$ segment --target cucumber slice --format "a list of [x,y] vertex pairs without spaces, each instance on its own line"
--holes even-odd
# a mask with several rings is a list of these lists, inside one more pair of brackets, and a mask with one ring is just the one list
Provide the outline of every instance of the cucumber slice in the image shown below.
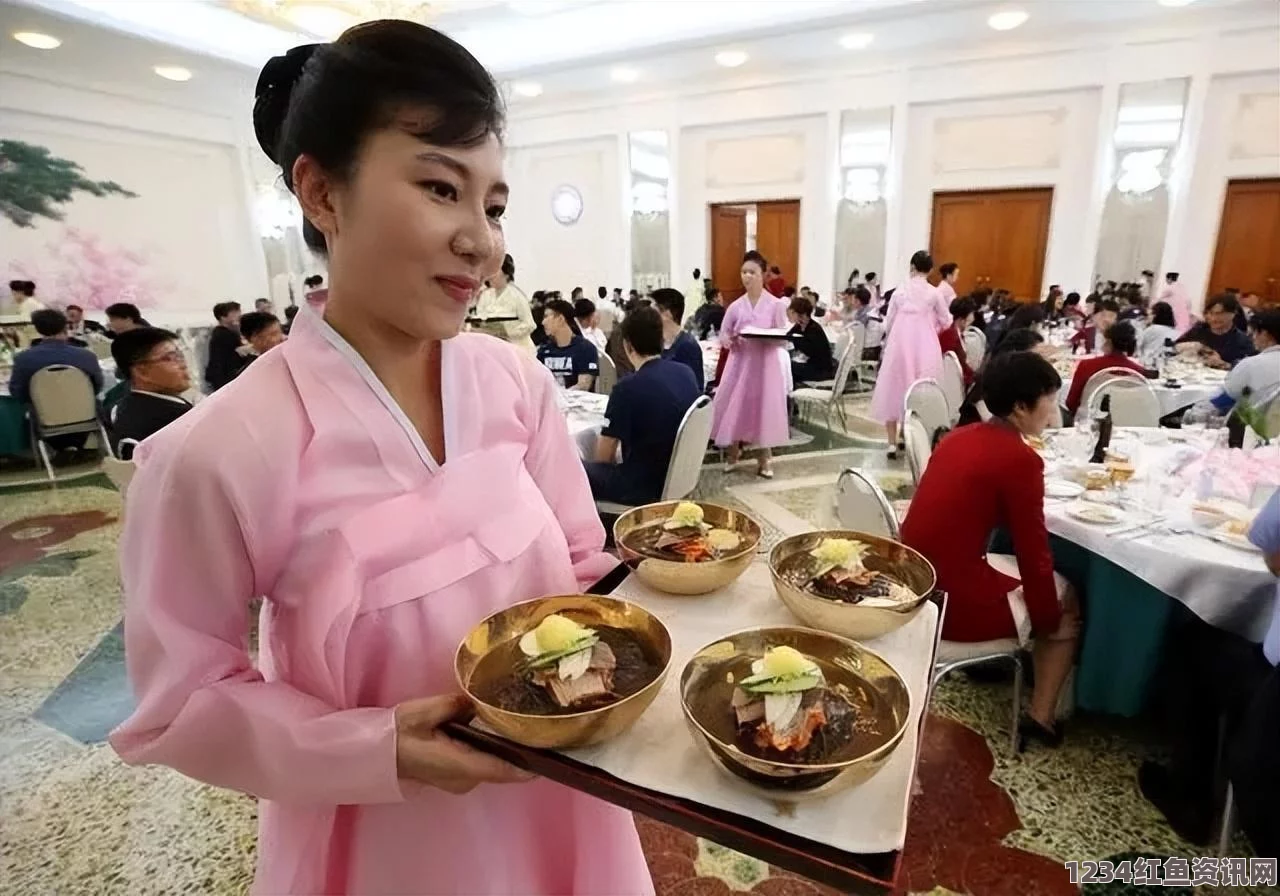
[[589,648],[599,641],[598,635],[592,635],[563,650],[550,652],[541,655],[531,660],[528,664],[530,668],[539,668],[557,663],[561,659]]
[[740,685],[743,689],[755,694],[790,693],[803,691],[817,686],[823,682],[820,674],[815,673],[796,677],[764,680],[757,683],[750,683],[743,681]]

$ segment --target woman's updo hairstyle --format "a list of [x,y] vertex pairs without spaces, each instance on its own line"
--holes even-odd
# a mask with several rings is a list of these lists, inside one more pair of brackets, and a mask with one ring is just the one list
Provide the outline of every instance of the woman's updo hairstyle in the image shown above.
[[933,269],[933,258],[926,250],[918,250],[911,256],[910,263],[912,269],[919,273],[927,274]]
[[[305,153],[338,179],[349,178],[366,136],[409,113],[413,136],[440,147],[477,146],[491,134],[501,137],[505,113],[501,95],[491,75],[465,48],[439,31],[405,20],[380,20],[353,26],[332,43],[299,46],[265,63],[256,86],[253,122],[259,145],[267,156],[281,167],[286,186],[293,192],[292,171],[296,159]],[[324,236],[305,218],[303,228],[306,244],[318,252],[326,252]]]
[[754,263],[758,266],[762,274],[768,270],[768,264],[766,258],[759,252],[755,250],[751,250],[746,252],[743,258],[742,265],[749,262]]

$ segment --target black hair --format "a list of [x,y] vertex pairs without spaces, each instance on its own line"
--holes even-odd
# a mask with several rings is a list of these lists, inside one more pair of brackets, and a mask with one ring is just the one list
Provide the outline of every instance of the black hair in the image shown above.
[[[392,125],[405,110],[419,112],[409,132],[427,143],[445,147],[476,146],[492,134],[501,138],[505,114],[501,94],[491,75],[464,47],[440,31],[405,20],[379,20],[355,25],[331,43],[299,46],[266,62],[256,85],[253,121],[258,143],[269,158],[281,166],[285,185],[293,191],[292,168],[299,157],[306,153],[335,178],[348,178],[367,134]],[[323,235],[305,218],[303,226],[305,243],[318,253],[327,251]]]
[[1005,333],[1023,329],[1030,329],[1044,321],[1046,315],[1043,307],[1039,304],[1023,304],[1015,310],[1009,318]]
[[1169,272],[1165,274],[1167,282],[1171,283],[1176,282],[1179,278],[1179,272]]
[[1239,301],[1233,296],[1225,293],[1210,298],[1206,304],[1204,309],[1206,313],[1217,307],[1228,313],[1235,314],[1239,311]]
[[606,287],[600,286],[597,290],[597,295],[598,299],[602,301],[607,299],[608,295],[608,291]]
[[1252,331],[1267,333],[1275,342],[1280,343],[1280,308],[1272,307],[1261,309],[1254,313],[1249,322],[1249,327]]
[[140,312],[136,305],[124,302],[112,304],[105,309],[105,314],[108,318],[123,319],[127,319],[136,324],[141,324],[142,320]]
[[323,277],[320,275],[312,275],[304,279],[304,285],[309,288],[312,288],[321,286],[323,282]]
[[1019,330],[1008,331],[992,351],[992,356],[1015,351],[1029,351],[1044,343],[1044,336],[1035,330],[1031,329],[1017,329]]
[[661,318],[657,310],[651,307],[639,307],[627,315],[619,325],[621,336],[625,343],[630,345],[635,354],[641,357],[652,357],[661,355],[663,348],[663,327]]
[[576,286],[571,291],[571,300],[576,302],[579,298],[584,298],[584,292],[582,287]]
[[793,297],[789,305],[789,310],[793,313],[807,318],[812,316],[814,309],[814,303],[806,297],[802,296]]
[[175,342],[179,339],[174,333],[160,328],[148,327],[141,327],[117,335],[111,342],[111,353],[119,372],[121,379],[129,380],[133,366],[145,359],[156,346],[166,342]]
[[654,304],[659,309],[664,309],[669,312],[674,321],[678,324],[682,321],[685,307],[685,298],[681,292],[673,288],[659,288],[653,292],[651,297]]
[[920,273],[927,274],[933,269],[933,260],[931,255],[925,250],[918,250],[911,256],[910,263],[911,268]]
[[31,313],[31,321],[38,334],[43,337],[55,337],[65,332],[68,325],[67,319],[63,312],[53,309],[39,309]]
[[1066,295],[1063,304],[1064,308],[1077,305],[1080,303],[1081,297],[1078,292],[1071,292]]
[[559,298],[555,298],[546,303],[545,312],[554,312],[564,318],[568,325],[575,335],[582,335],[576,321],[574,306],[566,300]]
[[1150,270],[1144,270],[1140,274],[1145,278],[1154,277],[1154,271]]
[[502,274],[510,281],[514,282],[515,278],[515,264],[511,254],[505,254],[501,267]]
[[701,278],[701,270],[698,268],[694,268],[692,274],[694,279],[696,280]]
[[1168,302],[1156,302],[1151,308],[1152,316],[1151,321],[1152,325],[1162,325],[1170,327],[1176,327],[1176,321],[1172,307]]
[[1094,312],[1095,314],[1102,311],[1109,311],[1118,314],[1120,310],[1119,304],[1115,299],[1104,299],[1097,303]]
[[29,297],[33,296],[35,292],[35,282],[28,280],[13,280],[9,282],[9,287],[11,291],[19,293]]
[[768,263],[764,256],[759,252],[755,250],[750,250],[745,253],[742,262],[743,265],[749,262],[755,263],[760,269],[762,274],[768,270]]
[[788,285],[783,290],[783,297],[788,298],[793,298],[796,294],[796,287]]
[[874,272],[868,272],[865,276],[865,281],[868,282],[874,281],[878,275]]
[[299,312],[299,306],[295,305],[290,305],[285,308],[284,312],[287,321],[292,322]]
[[242,315],[240,322],[240,333],[245,339],[249,339],[267,329],[273,324],[280,324],[279,320],[275,315],[268,312],[253,311]]
[[1012,351],[993,356],[984,367],[982,378],[983,399],[989,411],[996,417],[1007,417],[1020,405],[1028,409],[1034,406],[1046,395],[1055,395],[1061,389],[1061,379],[1051,363],[1037,353],[1029,351]]
[[714,302],[720,294],[720,290],[713,286],[706,287],[705,294],[705,302],[708,303]]
[[769,273],[774,274],[780,275],[781,273],[779,268],[776,264],[769,267]]
[[229,314],[241,309],[240,303],[235,302],[221,302],[214,305],[212,310],[214,318],[220,321]]
[[83,307],[76,304],[67,304],[65,311],[69,313],[72,309],[83,313]]
[[580,298],[574,302],[574,317],[579,321],[584,321],[597,311],[595,303],[588,299]]
[[852,290],[853,295],[864,305],[869,305],[872,299],[872,295],[869,289],[865,286],[859,285]]
[[1137,332],[1130,321],[1119,321],[1106,330],[1105,336],[1112,346],[1113,351],[1131,357],[1137,350]]
[[976,307],[972,299],[960,297],[951,301],[949,310],[953,319],[958,320],[967,317],[976,312]]
[[954,262],[947,262],[938,267],[939,273],[942,278],[945,278],[949,276],[958,268],[958,264]]

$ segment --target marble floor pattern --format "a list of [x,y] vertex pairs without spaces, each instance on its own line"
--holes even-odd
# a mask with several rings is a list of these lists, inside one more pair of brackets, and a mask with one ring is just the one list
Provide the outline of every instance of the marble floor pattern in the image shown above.
[[[106,732],[131,709],[120,635],[120,589],[115,557],[121,503],[105,477],[89,473],[52,489],[42,484],[16,485],[0,481],[0,892],[20,894],[236,894],[245,892],[253,871],[255,803],[248,797],[207,787],[162,768],[129,768],[102,742]],[[976,684],[958,675],[939,686],[928,716],[899,893],[1033,896],[1075,892],[1060,862],[1131,854],[1194,855],[1137,794],[1134,769],[1148,748],[1142,726],[1110,719],[1077,718],[1064,748],[1012,756],[1006,743],[1011,704],[1008,684]],[[750,463],[729,474],[709,466],[704,473],[702,496],[742,507],[760,518],[769,537],[830,521],[829,491],[841,469],[852,464],[872,471],[895,496],[906,496],[907,474],[878,451],[856,449],[857,437],[820,439],[813,445],[843,445],[779,457],[773,482],[757,479]],[[639,819],[641,836],[660,896],[751,892],[774,896],[833,893],[826,888],[655,822]]]

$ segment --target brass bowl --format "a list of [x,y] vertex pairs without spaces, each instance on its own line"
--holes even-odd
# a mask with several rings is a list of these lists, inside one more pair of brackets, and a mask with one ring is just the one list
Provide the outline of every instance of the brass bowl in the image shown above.
[[[898,628],[910,621],[935,588],[936,575],[931,563],[915,550],[891,539],[852,530],[827,529],[792,536],[777,543],[770,554],[769,566],[776,593],[784,604],[804,623],[818,629],[858,640],[874,639]],[[916,599],[893,607],[864,606],[823,598],[789,583],[779,573],[780,566],[792,556],[812,550],[824,538],[854,539],[868,544],[871,549],[863,558],[864,566],[891,575],[916,594]]]
[[[902,678],[884,658],[852,640],[802,627],[782,626],[751,629],[735,633],[700,649],[683,669],[680,684],[682,710],[692,734],[719,767],[765,798],[797,801],[825,797],[866,781],[883,766],[903,738],[910,718],[910,695]],[[843,686],[850,693],[867,695],[870,702],[858,701],[857,708],[866,716],[879,716],[880,728],[855,744],[852,752],[824,764],[787,763],[760,758],[742,751],[735,743],[736,723],[730,702],[734,686],[729,677],[739,680],[750,674],[750,665],[770,647],[790,645],[820,664],[829,687]]]
[[[477,717],[498,734],[523,745],[536,748],[563,749],[587,746],[605,741],[627,730],[644,712],[659,693],[671,665],[672,643],[668,630],[658,618],[637,605],[615,598],[590,595],[550,596],[520,603],[495,613],[475,627],[459,645],[455,658],[455,675],[462,690],[474,703]],[[486,703],[475,695],[476,669],[485,655],[535,628],[544,618],[556,612],[590,628],[605,625],[629,631],[652,650],[662,668],[656,678],[639,691],[608,706],[564,715],[536,715],[509,711]]]
[[669,501],[632,508],[617,519],[613,528],[615,543],[623,560],[630,562],[641,581],[660,592],[677,595],[698,595],[715,591],[728,585],[738,578],[752,562],[762,536],[761,525],[744,513],[718,505],[699,501],[692,501],[703,509],[705,522],[715,527],[733,530],[743,539],[735,553],[720,559],[702,562],[684,562],[655,558],[629,549],[623,540],[627,534],[644,526],[662,522],[670,518],[680,501]]

